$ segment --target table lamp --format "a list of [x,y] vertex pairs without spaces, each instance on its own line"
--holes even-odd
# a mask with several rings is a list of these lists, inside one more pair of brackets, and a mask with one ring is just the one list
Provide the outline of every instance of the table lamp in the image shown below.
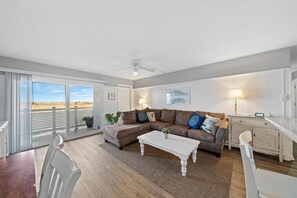
[[146,100],[142,98],[139,99],[139,104],[143,105],[142,106],[142,110],[144,106],[145,103],[146,105]]
[[230,92],[230,99],[234,99],[235,101],[235,115],[237,115],[237,101],[238,99],[242,99],[244,98],[242,89],[231,89]]

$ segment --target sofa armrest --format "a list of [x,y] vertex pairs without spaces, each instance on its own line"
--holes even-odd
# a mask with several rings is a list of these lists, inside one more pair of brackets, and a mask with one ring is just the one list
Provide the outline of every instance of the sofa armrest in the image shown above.
[[225,138],[227,133],[228,125],[228,120],[223,120],[218,124],[220,124],[215,136],[216,140],[215,145],[214,151],[215,149],[215,153],[217,153],[221,154],[222,150],[223,150]]
[[228,123],[229,123],[227,118],[224,119],[219,121],[216,126],[219,126],[217,127],[227,129],[228,127]]

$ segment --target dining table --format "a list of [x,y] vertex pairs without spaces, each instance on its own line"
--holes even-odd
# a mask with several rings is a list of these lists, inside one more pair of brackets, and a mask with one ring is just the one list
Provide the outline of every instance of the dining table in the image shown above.
[[32,198],[36,197],[35,175],[34,158],[34,150],[26,151],[14,154],[4,157],[0,157],[0,198]]

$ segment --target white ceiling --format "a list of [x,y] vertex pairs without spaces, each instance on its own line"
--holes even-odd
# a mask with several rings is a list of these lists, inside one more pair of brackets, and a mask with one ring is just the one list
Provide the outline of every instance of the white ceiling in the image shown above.
[[19,0],[1,0],[0,5],[0,55],[68,68],[120,77],[130,79],[138,79],[160,74],[160,72],[140,72],[140,76],[134,77],[131,70],[116,70],[120,68],[129,66],[130,60],[138,58],[142,60],[144,66],[151,66],[166,72],[171,72],[267,51],[297,45],[297,1],[288,0],[154,0]]

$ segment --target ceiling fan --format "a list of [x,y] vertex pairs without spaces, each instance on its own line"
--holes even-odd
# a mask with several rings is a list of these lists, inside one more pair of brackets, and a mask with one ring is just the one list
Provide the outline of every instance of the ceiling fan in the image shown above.
[[144,70],[150,72],[155,72],[157,70],[163,73],[163,72],[157,69],[150,66],[142,66],[141,64],[141,60],[139,59],[132,59],[130,65],[132,66],[121,68],[119,70],[131,68],[133,72],[133,75],[136,76],[137,76],[139,71],[142,70]]

